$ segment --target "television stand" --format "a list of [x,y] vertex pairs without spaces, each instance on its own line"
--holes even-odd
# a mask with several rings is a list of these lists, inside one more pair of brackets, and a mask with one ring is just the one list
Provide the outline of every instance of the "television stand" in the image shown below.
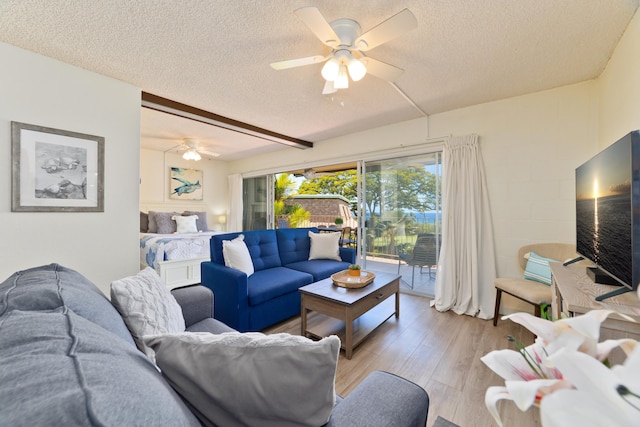
[[[608,317],[603,323],[601,328],[600,341],[607,339],[632,338],[640,341],[640,300],[635,292],[624,292],[629,288],[597,284],[590,280],[586,273],[585,266],[574,264],[566,267],[559,263],[550,263],[552,275],[552,297],[551,306],[553,319],[558,319],[564,316],[577,316],[592,310],[601,309],[611,310],[631,317],[635,322],[623,318],[614,314]],[[603,301],[595,301],[598,296],[621,291],[622,293]]]
[[597,284],[606,285],[623,286],[622,284],[604,271],[597,267],[586,267],[586,274],[593,282]]
[[594,300],[599,301],[599,302],[612,297],[624,294],[633,290],[625,286],[622,286],[617,289],[613,290],[602,295],[596,296]]

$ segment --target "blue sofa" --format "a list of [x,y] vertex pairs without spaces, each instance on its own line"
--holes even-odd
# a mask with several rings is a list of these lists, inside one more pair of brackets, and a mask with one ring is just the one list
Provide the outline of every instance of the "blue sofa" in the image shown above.
[[[354,248],[339,248],[342,261],[317,259],[309,261],[310,245],[309,230],[317,234],[318,228],[288,228],[284,229],[257,230],[217,235],[212,236],[210,243],[211,249],[211,261],[201,263],[201,284],[209,288],[214,292],[215,318],[241,332],[262,330],[267,327],[287,319],[300,313],[300,296],[298,289],[303,286],[327,278],[332,274],[345,269],[355,261],[356,253]],[[249,277],[243,272],[225,266],[222,241],[234,239],[242,233],[252,260],[255,272]]]

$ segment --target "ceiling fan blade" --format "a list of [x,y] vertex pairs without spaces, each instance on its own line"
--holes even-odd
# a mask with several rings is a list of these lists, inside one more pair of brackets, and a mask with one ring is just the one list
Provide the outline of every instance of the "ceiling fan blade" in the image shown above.
[[354,47],[359,50],[366,51],[376,47],[390,40],[399,36],[404,33],[417,27],[417,19],[409,9],[405,9],[384,21],[371,29],[356,39]]
[[334,48],[340,44],[340,39],[321,13],[316,7],[310,6],[298,9],[294,12],[324,44]]
[[389,81],[395,81],[405,71],[402,69],[378,60],[368,57],[364,57],[359,60],[365,65],[367,70],[367,74],[370,74],[382,79]]
[[209,151],[205,149],[198,149],[197,152],[201,154],[213,157],[219,157],[220,155],[220,154],[215,152]]
[[326,81],[322,92],[323,95],[335,93],[337,92],[337,89],[334,87],[333,82],[334,81]]
[[310,57],[300,58],[271,63],[271,67],[276,70],[282,70],[302,66],[315,64],[320,63],[325,61],[328,57],[323,56],[319,55],[315,55]]

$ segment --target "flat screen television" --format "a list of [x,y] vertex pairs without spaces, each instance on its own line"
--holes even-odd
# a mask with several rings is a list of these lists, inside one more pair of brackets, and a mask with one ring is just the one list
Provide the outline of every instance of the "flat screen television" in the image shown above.
[[633,131],[599,153],[576,169],[576,247],[578,254],[592,262],[596,267],[588,267],[588,274],[596,283],[620,285],[620,288],[596,297],[598,301],[627,292],[636,290],[640,279],[640,131]]

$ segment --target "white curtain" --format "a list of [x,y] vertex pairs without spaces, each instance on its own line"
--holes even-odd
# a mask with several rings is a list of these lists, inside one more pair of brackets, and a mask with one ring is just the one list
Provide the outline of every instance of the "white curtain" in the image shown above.
[[243,179],[241,174],[233,174],[228,176],[229,186],[229,208],[227,224],[227,232],[235,232],[242,231],[243,227]]
[[443,238],[435,287],[435,298],[432,303],[438,311],[452,310],[458,314],[465,314],[486,319],[492,318],[495,293],[493,282],[496,275],[493,235],[489,202],[483,164],[477,135],[454,137],[445,142],[443,153],[443,213],[442,232]]

